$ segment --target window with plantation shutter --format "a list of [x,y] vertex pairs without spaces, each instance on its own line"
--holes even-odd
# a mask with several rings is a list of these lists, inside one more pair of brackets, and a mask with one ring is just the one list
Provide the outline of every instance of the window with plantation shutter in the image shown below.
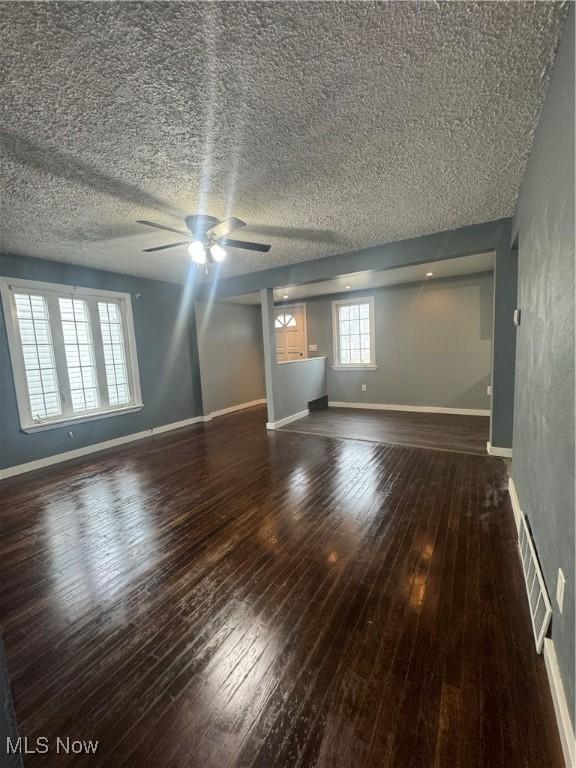
[[0,285],[22,430],[33,431],[89,419],[113,415],[142,407],[130,294],[1,278]]

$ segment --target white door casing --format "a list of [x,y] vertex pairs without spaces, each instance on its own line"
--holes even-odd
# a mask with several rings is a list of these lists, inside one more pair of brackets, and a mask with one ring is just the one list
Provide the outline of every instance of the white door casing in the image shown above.
[[285,362],[300,359],[307,357],[307,342],[305,304],[285,305],[276,308],[274,313],[275,319],[277,362]]

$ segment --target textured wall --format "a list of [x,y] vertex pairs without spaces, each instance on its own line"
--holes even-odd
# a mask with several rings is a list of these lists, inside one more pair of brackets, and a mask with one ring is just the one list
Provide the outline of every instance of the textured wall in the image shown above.
[[[187,317],[179,314],[182,289],[177,285],[67,265],[51,261],[3,255],[0,260],[0,275],[5,276],[126,292],[131,294],[143,402],[145,406],[141,411],[49,430],[33,434],[25,434],[20,429],[14,384],[8,351],[4,315],[0,312],[0,344],[2,357],[0,391],[0,468],[16,465],[195,416],[200,412],[201,404],[191,358],[195,344],[190,337]],[[67,437],[71,428],[74,438]]]
[[[486,391],[490,378],[493,279],[490,273],[479,275],[398,286],[360,293],[360,295],[374,295],[376,359],[377,371],[336,371],[328,367],[328,394],[331,401],[339,401],[481,409],[489,409],[490,403]],[[331,364],[333,355],[332,312],[331,307],[332,297],[307,301],[308,344],[318,344],[318,354],[327,355]],[[364,382],[367,386],[366,393],[360,388]]]
[[261,314],[259,307],[240,305],[229,303],[214,303],[210,306],[201,302],[196,302],[196,311],[198,343],[204,410],[207,413],[266,397],[264,371]]
[[552,633],[572,717],[576,714],[575,703],[574,582],[575,578],[574,415],[574,278],[575,243],[574,228],[574,28],[575,10],[572,6],[556,61],[540,125],[537,131],[513,226],[519,237],[519,305],[522,311],[522,321],[517,334],[516,379],[512,471],[521,506],[530,522],[549,591],[554,598],[558,568],[562,567],[567,580],[564,615],[560,614],[554,602]]

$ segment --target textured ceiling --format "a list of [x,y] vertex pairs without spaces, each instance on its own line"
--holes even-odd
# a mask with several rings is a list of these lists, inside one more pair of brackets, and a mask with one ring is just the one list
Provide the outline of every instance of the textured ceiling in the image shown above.
[[227,2],[223,3],[8,3],[0,4],[0,77],[2,81],[2,248],[7,251],[170,280],[181,280],[189,260],[184,247],[147,255],[140,250],[180,238],[134,224],[141,217],[178,227],[182,216],[202,210],[222,218],[233,213],[253,225],[237,236],[272,243],[268,255],[231,250],[223,274],[230,275],[319,257],[511,215],[547,83],[548,74],[565,9],[563,4],[538,2],[422,3]]

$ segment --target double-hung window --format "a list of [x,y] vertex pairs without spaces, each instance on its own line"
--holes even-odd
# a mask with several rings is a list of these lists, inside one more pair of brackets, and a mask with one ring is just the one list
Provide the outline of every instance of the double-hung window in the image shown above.
[[34,431],[90,419],[99,418],[142,407],[130,295],[113,292],[3,278],[0,283],[21,425],[24,431]]
[[338,369],[375,368],[374,307],[373,297],[336,301],[332,302],[334,348],[333,367]]

